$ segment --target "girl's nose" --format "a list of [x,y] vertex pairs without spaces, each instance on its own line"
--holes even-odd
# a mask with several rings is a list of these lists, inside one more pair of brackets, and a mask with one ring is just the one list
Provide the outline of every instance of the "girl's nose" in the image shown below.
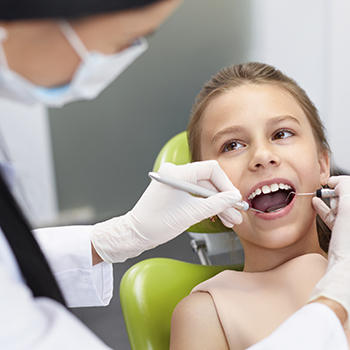
[[250,162],[249,166],[251,170],[256,170],[273,166],[278,166],[280,163],[280,159],[274,149],[274,145],[271,144],[267,142],[264,144],[260,143],[252,147],[252,151],[253,155]]

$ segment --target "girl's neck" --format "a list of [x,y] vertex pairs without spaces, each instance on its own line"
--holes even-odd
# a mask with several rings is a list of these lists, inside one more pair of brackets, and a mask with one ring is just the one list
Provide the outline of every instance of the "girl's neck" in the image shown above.
[[270,249],[244,242],[242,242],[245,254],[245,261],[244,272],[259,272],[268,271],[278,267],[291,260],[299,256],[307,254],[318,253],[327,259],[327,255],[320,247],[318,242],[317,232],[315,237],[306,236],[303,240],[296,243],[291,246],[280,249]]

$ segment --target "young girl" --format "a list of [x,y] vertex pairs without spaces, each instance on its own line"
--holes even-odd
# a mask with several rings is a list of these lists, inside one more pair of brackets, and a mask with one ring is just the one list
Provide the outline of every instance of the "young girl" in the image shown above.
[[291,79],[273,67],[259,63],[249,63],[224,69],[206,83],[197,97],[188,128],[189,143],[193,161],[216,159],[252,209],[242,213],[244,222],[234,228],[242,244],[245,254],[244,272],[225,271],[196,287],[189,296],[180,302],[173,313],[170,350],[185,349],[245,349],[269,335],[283,322],[306,303],[315,285],[324,274],[327,266],[327,243],[329,236],[318,228],[315,211],[311,203],[312,196],[298,196],[297,193],[310,193],[326,184],[330,174],[329,147],[316,109],[304,91]]

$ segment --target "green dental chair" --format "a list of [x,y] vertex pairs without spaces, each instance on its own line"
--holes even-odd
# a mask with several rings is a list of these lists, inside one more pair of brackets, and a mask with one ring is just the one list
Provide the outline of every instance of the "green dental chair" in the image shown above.
[[[207,255],[207,241],[195,238],[203,233],[225,233],[230,235],[234,233],[220,223],[218,219],[214,224],[209,219],[193,226],[188,230],[196,237],[190,242],[193,248],[200,258],[201,264],[193,264],[172,259],[160,258],[147,259],[136,264],[129,269],[123,277],[120,286],[120,299],[127,331],[132,350],[169,350],[171,317],[174,309],[180,300],[187,296],[196,285],[212,277],[218,273],[226,269],[243,270],[243,263],[232,265],[210,265],[210,261]],[[171,139],[163,148],[156,159],[153,171],[157,171],[163,162],[171,162],[178,165],[189,163],[190,159],[186,132],[182,132]]]

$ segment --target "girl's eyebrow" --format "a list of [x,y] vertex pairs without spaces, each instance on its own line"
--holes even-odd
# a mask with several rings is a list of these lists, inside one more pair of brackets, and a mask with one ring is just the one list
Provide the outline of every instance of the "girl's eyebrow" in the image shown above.
[[295,117],[288,115],[284,115],[280,116],[277,116],[270,119],[269,118],[268,124],[269,126],[273,126],[281,122],[284,122],[289,121],[299,125],[299,126],[301,125],[299,120]]
[[[237,134],[242,132],[244,131],[244,127],[239,125],[235,125],[226,128],[220,131],[216,134],[214,136],[211,142],[212,146],[219,139],[227,134],[237,133]],[[298,119],[292,116],[288,115],[284,115],[280,116],[277,116],[269,119],[268,123],[267,123],[269,127],[272,127],[282,122],[286,122],[287,121],[292,122],[298,125],[301,125]]]
[[218,139],[227,134],[238,133],[242,132],[244,129],[243,127],[238,125],[234,125],[226,128],[220,131],[216,134],[214,136],[212,140],[211,144],[214,144]]

